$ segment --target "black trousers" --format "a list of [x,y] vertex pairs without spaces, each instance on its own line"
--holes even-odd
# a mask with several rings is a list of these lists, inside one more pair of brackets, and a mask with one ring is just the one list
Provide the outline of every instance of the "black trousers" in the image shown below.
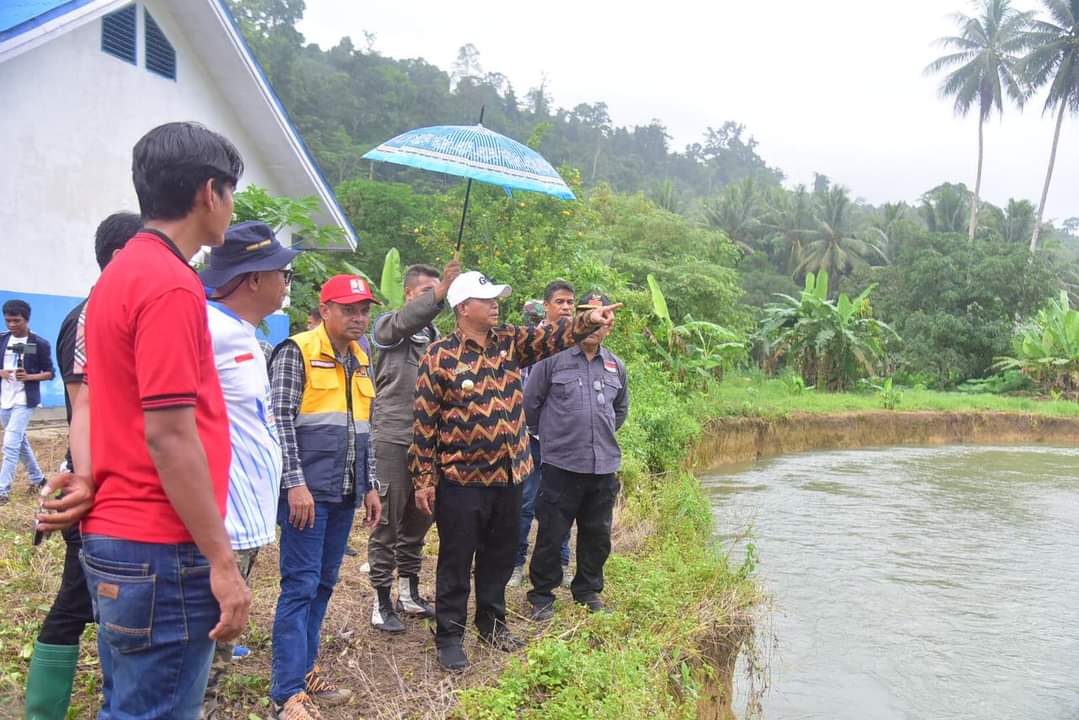
[[93,623],[92,601],[79,557],[82,544],[78,527],[63,531],[66,545],[64,567],[60,587],[37,638],[39,642],[52,645],[78,645],[86,625]]
[[570,588],[574,599],[582,602],[602,592],[604,586],[603,568],[611,550],[611,530],[614,503],[621,486],[614,474],[587,474],[571,472],[548,464],[542,464],[542,483],[536,500],[537,538],[529,570],[532,587],[527,596],[533,605],[549,604],[554,601],[554,590],[561,584],[563,571],[560,559],[561,543],[573,522],[577,522],[576,572]]
[[506,623],[505,588],[513,570],[516,549],[522,490],[522,485],[503,487],[459,486],[442,480],[436,492],[435,519],[439,535],[439,547],[436,582],[436,645],[444,647],[460,643],[467,623],[467,607],[471,586],[473,557],[475,561],[476,606],[475,625],[482,634],[492,633],[498,624]]

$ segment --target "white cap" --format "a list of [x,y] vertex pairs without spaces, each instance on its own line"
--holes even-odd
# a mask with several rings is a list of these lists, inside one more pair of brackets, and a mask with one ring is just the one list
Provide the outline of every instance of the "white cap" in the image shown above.
[[470,271],[461,274],[453,281],[447,292],[447,301],[452,309],[467,299],[484,299],[501,298],[509,296],[512,291],[511,286],[492,283],[488,278],[478,271]]

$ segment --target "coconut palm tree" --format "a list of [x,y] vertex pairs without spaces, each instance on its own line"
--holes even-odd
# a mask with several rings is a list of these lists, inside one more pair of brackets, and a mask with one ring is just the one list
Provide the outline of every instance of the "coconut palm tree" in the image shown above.
[[760,196],[757,185],[752,177],[747,177],[741,181],[727,185],[718,197],[705,201],[702,207],[705,221],[709,227],[721,230],[738,246],[749,254],[757,250],[754,241],[759,228]]
[[886,262],[886,257],[880,246],[887,240],[879,229],[870,227],[860,232],[854,231],[851,215],[852,206],[847,189],[841,186],[833,186],[825,192],[816,194],[817,212],[814,229],[805,233],[809,241],[805,248],[802,261],[797,270],[797,274],[826,271],[830,284],[829,291],[833,292],[838,285],[840,278],[852,269],[856,261],[870,262],[875,259]]
[[926,69],[927,74],[950,69],[940,88],[942,95],[955,97],[955,112],[965,117],[976,102],[978,109],[978,165],[973,200],[970,209],[968,232],[971,240],[975,239],[984,154],[984,123],[995,108],[1002,116],[1004,92],[1021,106],[1026,96],[1026,91],[1019,68],[1021,54],[1026,46],[1027,36],[1024,32],[1031,22],[1032,14],[1017,11],[1011,7],[1010,0],[981,0],[977,17],[957,14],[953,17],[959,28],[959,35],[940,38],[938,44],[953,51],[936,59]]
[[943,183],[922,195],[919,211],[929,231],[936,233],[961,233],[969,209],[968,200],[970,196],[969,192],[964,184]]
[[761,227],[769,232],[769,242],[776,247],[777,262],[782,263],[782,272],[793,276],[804,257],[804,253],[808,232],[816,227],[814,216],[813,198],[804,185],[798,185],[792,192],[782,188],[775,188],[771,190],[769,206],[760,220]]
[[1049,162],[1035,224],[1031,235],[1030,250],[1033,254],[1036,250],[1055,161],[1062,124],[1066,112],[1079,113],[1079,0],[1042,0],[1052,20],[1035,20],[1026,36],[1026,43],[1032,49],[1023,60],[1022,67],[1032,86],[1036,89],[1048,84],[1049,90],[1043,112],[1057,109],[1057,118]]

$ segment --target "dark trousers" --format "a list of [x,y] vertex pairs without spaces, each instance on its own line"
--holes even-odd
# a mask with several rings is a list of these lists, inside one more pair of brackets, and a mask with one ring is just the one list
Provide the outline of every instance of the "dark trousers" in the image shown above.
[[[535,514],[535,501],[542,481],[540,447],[539,440],[530,435],[530,449],[533,461],[533,470],[526,478],[523,484],[520,525],[517,554],[515,560],[515,566],[524,566],[527,557],[529,542],[529,535]],[[561,564],[566,567],[570,562],[570,533],[568,529],[561,548]]]
[[536,503],[538,534],[530,565],[530,579],[532,588],[527,595],[531,603],[537,605],[549,604],[555,600],[553,592],[562,582],[562,566],[559,558],[561,541],[573,522],[577,523],[576,573],[570,589],[575,600],[584,601],[603,592],[603,568],[611,549],[611,529],[614,503],[621,486],[613,474],[598,475],[577,473],[542,464],[542,483]]
[[473,558],[475,562],[476,605],[475,624],[481,633],[490,634],[499,623],[506,624],[505,587],[512,573],[521,500],[521,485],[502,487],[460,486],[441,480],[436,493],[435,520],[439,534],[439,546],[436,587],[436,643],[440,648],[460,643],[467,623],[467,605],[470,592]]
[[371,533],[368,546],[371,585],[376,588],[392,586],[395,569],[399,577],[419,576],[424,539],[433,521],[431,517],[416,507],[412,479],[408,469],[408,446],[376,441],[373,446],[382,487],[381,497],[382,511],[380,523]]
[[66,545],[64,565],[60,588],[46,617],[37,639],[41,643],[53,645],[79,645],[85,626],[93,622],[93,607],[79,555],[82,545],[81,536],[77,527],[64,531],[63,535]]

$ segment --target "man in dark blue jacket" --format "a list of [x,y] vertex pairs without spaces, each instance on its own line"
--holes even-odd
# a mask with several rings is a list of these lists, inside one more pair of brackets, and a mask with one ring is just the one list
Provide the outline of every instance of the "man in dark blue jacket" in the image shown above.
[[4,425],[3,460],[0,469],[0,504],[8,502],[17,466],[21,459],[26,469],[33,494],[46,481],[27,438],[27,429],[33,410],[41,401],[40,383],[52,379],[54,374],[49,342],[29,330],[30,305],[22,300],[14,299],[6,302],[2,309],[8,332],[0,335],[0,423]]

